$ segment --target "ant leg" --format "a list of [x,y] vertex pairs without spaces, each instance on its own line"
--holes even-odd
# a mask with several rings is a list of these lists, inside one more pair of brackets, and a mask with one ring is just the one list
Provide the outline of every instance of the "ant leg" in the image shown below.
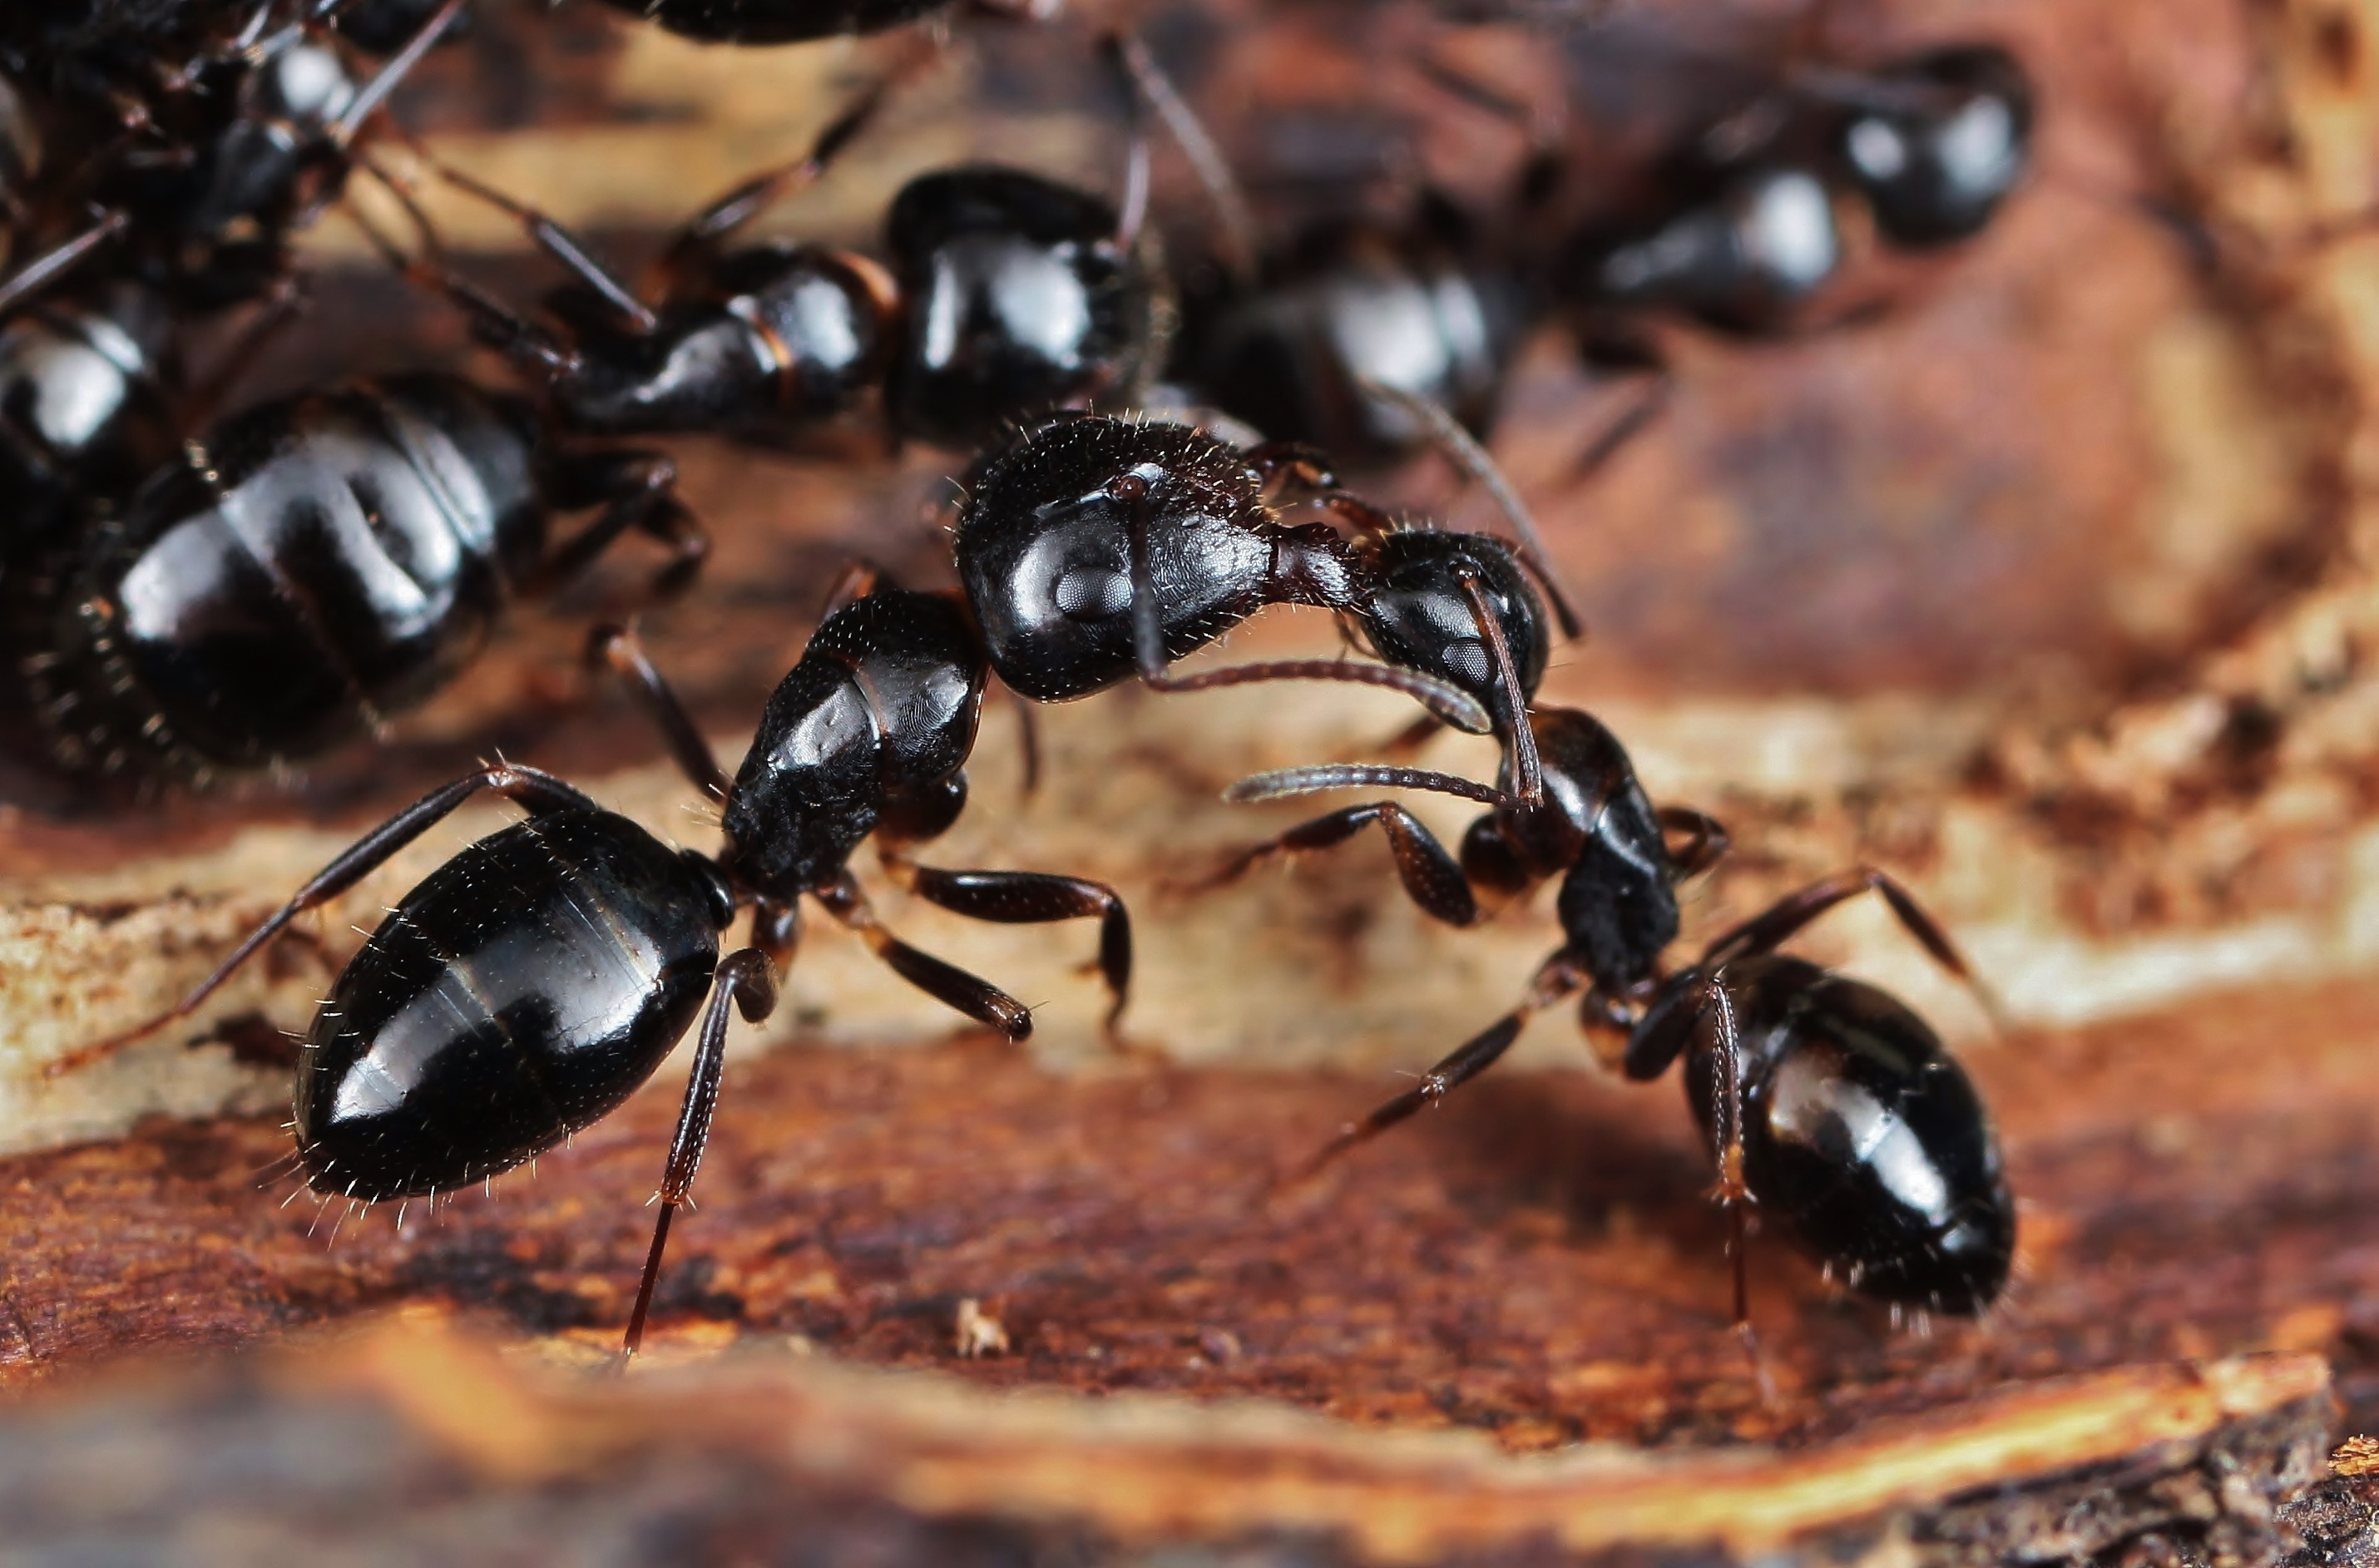
[[369,80],[366,82],[326,129],[328,141],[335,148],[344,149],[352,143],[359,130],[439,42],[464,10],[465,0],[448,0],[421,25],[396,54],[388,58]]
[[1155,112],[1200,179],[1214,209],[1220,235],[1222,259],[1239,293],[1250,292],[1259,281],[1261,267],[1253,214],[1225,154],[1135,32],[1120,29],[1108,31],[1101,45],[1141,100]]
[[1714,967],[1703,977],[1703,1003],[1697,1015],[1697,1029],[1707,1019],[1715,1030],[1712,1142],[1716,1151],[1717,1176],[1710,1197],[1726,1209],[1733,1272],[1733,1322],[1740,1331],[1749,1325],[1745,1215],[1752,1198],[1744,1177],[1745,1100],[1737,1024],[1722,971]]
[[1009,690],[1008,695],[1018,721],[1021,767],[1020,794],[1028,800],[1037,794],[1043,774],[1043,752],[1038,721],[1031,701]]
[[1718,862],[1731,849],[1731,837],[1720,820],[1691,807],[1663,806],[1657,809],[1657,816],[1664,833],[1676,833],[1685,836],[1685,843],[1666,848],[1674,880],[1682,880],[1706,871]]
[[285,271],[204,379],[182,398],[175,420],[183,430],[198,430],[209,425],[235,387],[251,371],[266,346],[302,315],[309,302],[301,272]]
[[1012,1043],[1029,1038],[1032,1028],[1031,1010],[997,987],[900,940],[880,923],[856,881],[846,870],[837,881],[813,894],[837,920],[861,936],[882,961],[900,977],[963,1014],[999,1031]]
[[1489,494],[1516,535],[1521,557],[1543,584],[1564,636],[1574,640],[1581,634],[1583,625],[1556,572],[1528,508],[1489,452],[1437,400],[1369,377],[1358,376],[1355,382],[1359,392],[1393,404],[1420,424],[1446,461]]
[[565,456],[559,465],[552,499],[558,509],[600,506],[598,516],[573,538],[554,549],[538,569],[534,589],[549,592],[583,572],[620,537],[633,528],[670,546],[672,560],[657,573],[649,592],[661,598],[682,590],[698,572],[711,547],[707,533],[676,494],[677,473],[673,460],[664,454],[645,449],[603,449]]
[[747,1023],[759,1024],[773,1013],[778,998],[778,979],[768,955],[754,947],[733,953],[720,963],[701,1023],[687,1087],[657,1199],[661,1207],[623,1343],[623,1356],[632,1358],[639,1350],[671,1222],[676,1210],[686,1201],[707,1141],[720,1086],[731,1001]]
[[1424,714],[1383,742],[1376,749],[1394,758],[1409,758],[1414,756],[1447,727],[1433,715]]
[[1964,984],[2001,1034],[2012,1032],[2012,1024],[1999,1000],[1973,970],[1944,930],[1897,881],[1878,868],[1862,865],[1823,879],[1781,899],[1765,911],[1716,938],[1705,952],[1703,965],[1713,967],[1739,959],[1769,952],[1837,905],[1867,891],[1878,892],[1903,928],[1942,969]]
[[607,666],[629,686],[659,730],[681,768],[696,788],[716,802],[725,802],[731,784],[709,745],[670,686],[651,661],[634,626],[623,623],[597,626],[587,644],[588,663]]
[[949,870],[918,864],[893,849],[886,848],[880,856],[894,882],[924,899],[967,918],[996,923],[1037,923],[1097,915],[1101,921],[1098,965],[1112,1000],[1104,1024],[1111,1038],[1127,1002],[1134,952],[1130,922],[1125,903],[1113,888],[1100,882],[1057,874],[1018,871]]
[[416,286],[441,296],[463,315],[476,338],[515,362],[529,365],[554,378],[574,374],[580,367],[580,356],[568,343],[441,261],[442,249],[426,215],[404,181],[368,158],[357,162],[405,211],[420,235],[426,257],[418,259],[409,256],[351,200],[341,204],[339,211],[356,227],[392,270]]
[[1588,983],[1588,978],[1565,951],[1554,954],[1540,967],[1521,1002],[1513,1010],[1432,1067],[1415,1088],[1383,1104],[1359,1121],[1346,1124],[1334,1139],[1298,1165],[1283,1180],[1284,1187],[1303,1181],[1345,1152],[1442,1100],[1454,1090],[1488,1068],[1509,1049],[1533,1014],[1558,1004]]
[[852,105],[827,126],[802,156],[755,175],[711,202],[673,234],[654,269],[666,292],[672,292],[686,274],[698,271],[715,257],[719,246],[772,205],[813,186],[824,176],[835,160],[874,120],[893,90],[932,57],[932,51],[921,51],[869,87]]
[[1108,483],[1105,493],[1125,503],[1129,518],[1133,643],[1139,679],[1152,689],[1167,692],[1187,692],[1276,680],[1299,679],[1330,680],[1379,686],[1406,694],[1451,724],[1472,733],[1491,732],[1494,720],[1474,697],[1449,683],[1389,665],[1324,659],[1273,661],[1204,671],[1186,677],[1171,676],[1154,585],[1148,534],[1147,483],[1137,475],[1123,475]]
[[[1667,409],[1674,385],[1664,365],[1655,363],[1648,368],[1649,379],[1641,393],[1588,442],[1572,466],[1571,479],[1574,484],[1589,480],[1612,461],[1630,442]],[[1633,368],[1642,372],[1648,368],[1639,366]]]
[[1222,799],[1232,803],[1251,803],[1339,789],[1359,788],[1410,789],[1457,796],[1502,809],[1516,808],[1520,802],[1504,792],[1457,776],[1408,768],[1360,764],[1328,764],[1260,773],[1244,778],[1226,789]]
[[0,314],[6,314],[51,285],[85,260],[91,253],[124,232],[130,223],[129,214],[119,209],[108,211],[90,228],[38,256],[0,283]]
[[651,333],[658,326],[655,314],[626,284],[602,265],[573,233],[545,213],[440,159],[408,138],[405,142],[412,156],[436,174],[441,179],[517,220],[528,240],[600,299],[624,331],[640,336]]
[[860,557],[846,563],[830,582],[821,605],[818,619],[821,623],[850,605],[870,595],[887,581],[881,568],[874,561]]
[[525,766],[499,763],[461,778],[428,794],[368,832],[310,879],[276,912],[251,932],[212,972],[168,1011],[123,1032],[87,1045],[48,1065],[48,1076],[57,1076],[84,1067],[193,1012],[300,914],[343,894],[482,790],[501,793],[535,815],[573,808],[593,808],[592,800],[551,775]]
[[1413,902],[1432,918],[1459,929],[1476,923],[1481,916],[1478,901],[1457,861],[1427,827],[1395,802],[1381,802],[1347,807],[1300,825],[1277,837],[1246,849],[1190,890],[1203,892],[1235,882],[1264,860],[1327,849],[1348,840],[1375,821],[1386,836],[1403,887]]

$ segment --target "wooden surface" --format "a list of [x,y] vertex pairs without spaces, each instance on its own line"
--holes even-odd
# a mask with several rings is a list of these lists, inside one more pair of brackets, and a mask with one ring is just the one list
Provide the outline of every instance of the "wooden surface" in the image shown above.
[[[1725,1328],[1725,1268],[1706,1171],[1673,1084],[1632,1089],[1588,1071],[1567,1018],[1549,1018],[1509,1067],[1309,1189],[1272,1199],[1270,1173],[1503,1007],[1552,942],[1549,910],[1451,934],[1412,913],[1375,844],[1202,899],[1164,890],[1233,846],[1294,817],[1215,802],[1251,767],[1358,754],[1395,728],[1395,705],[1322,693],[1154,699],[1121,693],[1050,714],[1051,779],[1039,799],[1016,792],[1012,723],[996,704],[977,758],[975,803],[942,857],[1077,872],[1117,883],[1142,923],[1133,1037],[1169,1065],[1108,1062],[1092,1036],[1089,933],[973,929],[888,899],[902,930],[1040,1005],[1030,1057],[960,1036],[851,943],[807,948],[768,1044],[737,1067],[659,1305],[659,1360],[745,1354],[748,1405],[810,1397],[790,1358],[938,1369],[970,1385],[1283,1402],[1355,1423],[1347,1465],[1381,1465],[1416,1428],[1483,1431],[1488,1449],[1522,1457],[1583,1441],[1649,1446],[1689,1478],[1856,1466],[1878,1421],[1917,1422],[1915,1488],[1768,1538],[1719,1524],[1690,1538],[1731,1550],[2096,1557],[2112,1564],[2365,1551],[2346,1522],[2361,1494],[2334,1490],[2289,1504],[2315,1546],[2294,1548],[2270,1512],[2331,1433],[2379,1428],[2379,630],[2366,388],[2379,385],[2371,241],[2309,245],[2313,226],[2370,203],[2379,96],[2369,90],[2371,5],[1841,6],[1854,51],[1977,32],[2013,38],[2047,81],[2042,175],[1975,247],[1887,279],[1890,309],[1855,330],[1753,347],[1680,335],[1670,416],[1592,487],[1568,476],[1610,391],[1579,373],[1556,332],[1531,345],[1497,452],[1540,508],[1595,638],[1565,653],[1547,690],[1596,707],[1661,797],[1718,810],[1738,852],[1689,902],[1697,934],[1855,858],[1906,874],[2009,998],[2022,1027],[1996,1042],[1873,911],[1845,911],[1807,945],[1904,992],[1966,1055],[1999,1116],[2023,1203],[2022,1278],[1981,1327],[1933,1323],[1926,1335],[1832,1294],[1774,1237],[1758,1244],[1757,1312],[1769,1393]],[[45,1454],[81,1395],[76,1373],[139,1350],[262,1351],[407,1304],[465,1314],[513,1355],[580,1367],[623,1320],[676,1069],[538,1170],[444,1204],[350,1216],[276,1175],[286,1098],[283,1031],[376,911],[500,812],[461,817],[321,921],[200,1020],[106,1067],[55,1081],[42,1068],[81,1042],[145,1016],[343,841],[429,784],[500,747],[694,845],[709,825],[612,694],[590,688],[572,651],[607,586],[521,618],[456,691],[302,780],[134,810],[94,809],[18,767],[0,812],[0,1382],[46,1387],[0,1421],[0,1453]],[[1581,104],[1566,133],[1596,158],[1675,109],[1660,40],[1773,38],[1775,16],[1730,6],[1648,6],[1555,53],[1523,28],[1450,39],[1420,6],[1193,5],[1142,19],[1229,140],[1275,222],[1338,201],[1394,203],[1419,173],[1485,197],[1526,150],[1509,127],[1432,99],[1397,62],[1445,42],[1524,95]],[[571,9],[483,29],[470,53],[441,60],[412,110],[457,159],[549,200],[634,257],[695,197],[798,145],[874,57],[839,46],[812,55],[701,55]],[[425,1532],[508,1508],[528,1539],[560,1528],[540,1498],[776,1550],[807,1507],[815,1541],[894,1553],[1116,1554],[1154,1538],[1094,1510],[988,1513],[901,1495],[887,1465],[830,1485],[731,1431],[717,1489],[671,1459],[686,1406],[643,1393],[515,1384],[513,1372],[456,1373],[488,1406],[636,1434],[554,1470],[506,1471],[399,1393],[476,1353],[399,1336],[359,1355],[369,1372],[341,1454],[384,1443],[438,1477]],[[720,538],[705,584],[647,633],[731,756],[842,558],[941,572],[938,512],[953,454],[872,454],[863,435],[799,458],[685,443],[688,493]],[[788,223],[863,237],[899,179],[972,147],[1099,183],[1097,82],[1041,39],[973,39]],[[2016,1465],[1978,1495],[1957,1438],[1988,1429],[2005,1391],[2072,1376],[2078,1410],[2107,1412],[2181,1369],[2264,1353],[2309,1357],[2236,1410],[2216,1397],[2180,1437],[2115,1423],[2071,1463]],[[367,271],[332,272],[275,383],[452,360],[452,320]],[[124,1396],[121,1420],[188,1421],[198,1442],[244,1410],[269,1448],[328,1400],[338,1349]],[[1363,1502],[1319,1536],[1169,1514],[1181,1538],[1375,1556]],[[1407,1558],[1653,1546],[1649,1535],[1559,1539],[1542,1516],[1477,1542],[1431,1534]],[[1225,657],[1331,645],[1312,617],[1277,617],[1237,638]],[[1038,1405],[1051,1447],[1095,1452],[1095,1400]],[[1428,463],[1366,487],[1434,511],[1455,501]],[[69,1538],[78,1515],[35,1485],[0,1505]],[[1005,1352],[961,1361],[961,1303],[998,1328]],[[1177,167],[1159,183],[1179,242],[1199,222]],[[543,275],[516,254],[472,264],[525,296]],[[934,1430],[974,1432],[988,1407],[952,1393]],[[1481,1457],[1481,1494],[1503,1495],[1508,1465],[1587,1462]],[[1180,1468],[1180,1495],[1262,1496]],[[2143,219],[2142,193],[2186,210],[2194,230]],[[1130,1405],[1160,1428],[1203,1405]]]

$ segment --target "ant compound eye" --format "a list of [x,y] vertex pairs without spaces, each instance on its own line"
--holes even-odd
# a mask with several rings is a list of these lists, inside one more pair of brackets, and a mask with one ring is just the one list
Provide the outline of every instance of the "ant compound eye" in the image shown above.
[[1087,562],[1069,566],[1058,576],[1052,587],[1052,598],[1060,613],[1074,621],[1092,621],[1120,616],[1129,610],[1131,601],[1131,585],[1128,576],[1106,564]]
[[1444,659],[1446,672],[1455,684],[1483,689],[1491,683],[1495,673],[1492,662],[1482,642],[1465,639],[1449,644],[1445,649]]

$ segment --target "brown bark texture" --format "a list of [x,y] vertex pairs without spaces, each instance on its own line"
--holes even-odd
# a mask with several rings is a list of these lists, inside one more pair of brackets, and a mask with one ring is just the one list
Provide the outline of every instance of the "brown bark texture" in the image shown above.
[[[628,1309],[679,1085],[674,1066],[622,1111],[489,1191],[363,1212],[287,1178],[287,1047],[339,960],[401,891],[507,813],[467,810],[278,948],[189,1024],[64,1077],[53,1063],[163,1007],[334,850],[394,806],[495,751],[562,773],[670,838],[706,848],[714,827],[628,706],[580,669],[575,646],[628,571],[517,619],[455,691],[303,778],[135,804],[83,800],[10,763],[0,825],[0,1539],[254,1561],[334,1547],[360,1560],[1047,1561],[1392,1562],[2364,1562],[2379,1490],[2321,1463],[2337,1436],[2379,1429],[2379,682],[2365,666],[2379,607],[2370,395],[2379,385],[2379,245],[2353,222],[2379,199],[2379,9],[2365,0],[1883,0],[1828,7],[1829,45],[1854,61],[1979,35],[2017,47],[2041,81],[2040,170],[1982,240],[1938,257],[1866,259],[1828,327],[1757,344],[1664,329],[1675,384],[1662,418],[1588,481],[1577,458],[1624,396],[1548,327],[1522,355],[1493,442],[1582,597],[1593,638],[1561,654],[1545,692],[1610,721],[1655,794],[1721,814],[1738,848],[1686,909],[1697,938],[1846,863],[1887,865],[1955,930],[2015,1019],[2002,1039],[1874,910],[1846,908],[1800,946],[1904,994],[1956,1044],[1993,1108],[2022,1206],[2018,1283],[1985,1322],[1900,1322],[1831,1287],[1772,1233],[1752,1238],[1754,1350],[1730,1332],[1724,1229],[1683,1096],[1595,1071],[1565,1015],[1541,1019],[1505,1067],[1308,1185],[1275,1185],[1287,1164],[1509,1006],[1555,937],[1549,900],[1460,933],[1411,911],[1375,842],[1197,896],[1178,884],[1302,813],[1221,806],[1221,785],[1254,768],[1364,755],[1405,719],[1396,702],[1320,688],[1165,698],[1128,690],[1046,712],[1047,782],[1023,796],[1010,717],[987,712],[970,810],[936,862],[1067,870],[1119,886],[1142,933],[1129,1056],[1104,1051],[1087,930],[969,926],[884,892],[902,934],[1008,985],[1041,1010],[1031,1053],[974,1038],[831,933],[808,942],[774,1023],[739,1034],[715,1138],[660,1287],[651,1361],[623,1383],[600,1376]],[[1537,8],[1476,24],[1415,5],[1185,0],[1131,15],[1220,132],[1269,229],[1406,205],[1431,185],[1491,211],[1547,140],[1572,155],[1550,223],[1622,199],[1651,151],[1733,89],[1709,58],[1773,58],[1789,8],[1674,0],[1587,21]],[[900,45],[704,52],[581,6],[489,6],[470,43],[434,61],[401,109],[453,162],[539,200],[631,259],[698,199],[798,148]],[[731,757],[850,555],[944,581],[946,503],[964,454],[884,447],[861,422],[793,454],[678,449],[719,550],[692,595],[646,617],[646,639]],[[889,192],[919,168],[989,156],[1113,188],[1119,141],[1082,13],[1052,32],[971,27],[778,228],[870,244]],[[257,388],[470,356],[449,313],[378,274],[334,219],[317,236],[318,308]],[[431,201],[473,274],[527,298],[547,275],[484,208]],[[1358,486],[1429,515],[1484,513],[1429,460]],[[1173,253],[1195,266],[1204,209],[1177,160],[1159,155],[1156,211]],[[1330,650],[1334,629],[1304,612],[1267,614],[1218,657]],[[1414,64],[1434,53],[1520,109],[1490,114]],[[1477,773],[1488,754],[1454,739],[1430,763]],[[1419,806],[1450,838],[1467,811]]]

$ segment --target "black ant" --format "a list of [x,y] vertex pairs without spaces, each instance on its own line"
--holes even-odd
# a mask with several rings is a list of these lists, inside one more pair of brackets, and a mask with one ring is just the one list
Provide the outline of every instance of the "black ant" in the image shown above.
[[[1518,214],[1497,233],[1435,192],[1424,193],[1411,220],[1396,226],[1346,219],[1321,225],[1257,261],[1226,168],[1209,180],[1221,210],[1223,291],[1192,291],[1176,375],[1217,406],[1273,436],[1313,441],[1351,462],[1395,459],[1434,436],[1419,416],[1366,387],[1376,382],[1429,401],[1467,431],[1482,435],[1492,423],[1514,348],[1532,318],[1567,312],[1588,363],[1618,373],[1660,372],[1662,356],[1632,318],[1645,308],[1673,308],[1722,329],[1754,335],[1800,325],[1799,307],[1842,271],[1849,247],[1836,215],[1842,194],[1858,201],[1886,242],[1903,249],[1928,249],[1973,237],[2027,171],[2032,109],[2030,82],[2014,56],[1993,45],[1958,45],[1866,70],[1798,68],[1745,109],[1697,133],[1652,177],[1653,214],[1619,227],[1598,223],[1548,253],[1534,238],[1565,160],[1547,149],[1527,162],[1514,200]],[[1581,475],[1600,466],[1662,406],[1667,384],[1657,380],[1580,453]],[[1423,60],[1431,79],[1506,119],[1528,120],[1528,111],[1433,59]]]
[[542,374],[556,414],[574,428],[599,434],[710,433],[780,447],[819,428],[879,389],[890,433],[973,452],[1033,416],[1103,400],[1132,404],[1165,352],[1171,293],[1144,232],[1150,168],[1134,97],[1122,205],[1021,170],[976,163],[914,177],[891,202],[885,231],[890,268],[852,251],[779,242],[727,249],[729,240],[770,204],[816,182],[882,106],[888,79],[828,126],[803,157],[750,178],[688,222],[661,253],[657,297],[644,297],[604,268],[559,223],[468,175],[427,159],[443,178],[519,218],[527,235],[575,280],[546,297],[547,325],[528,320],[432,260],[408,261],[383,242],[392,263],[464,308],[482,339]]
[[[688,1084],[659,1191],[660,1212],[623,1341],[629,1356],[639,1348],[673,1214],[688,1197],[719,1097],[730,1006],[755,1024],[769,1017],[799,936],[798,901],[810,897],[903,979],[1015,1043],[1030,1035],[1031,1011],[1005,992],[900,940],[880,923],[850,869],[850,856],[871,836],[895,882],[936,905],[980,921],[1033,923],[1097,916],[1111,1029],[1126,1000],[1132,958],[1129,916],[1114,890],[1097,882],[1029,872],[947,870],[915,863],[911,849],[943,833],[960,813],[986,678],[981,646],[960,601],[857,579],[862,595],[827,616],[767,704],[757,735],[731,783],[630,630],[598,631],[592,651],[632,682],[696,787],[722,807],[725,848],[714,857],[674,849],[545,772],[499,762],[433,791],[356,840],[264,923],[170,1013],[56,1065],[68,1071],[190,1013],[299,914],[341,894],[480,790],[499,792],[528,812],[528,819],[465,848],[406,896],[346,964],[301,1049],[294,1098],[297,1166],[315,1191],[365,1202],[451,1191],[510,1169],[606,1116],[651,1075],[701,1014]],[[751,944],[721,959],[719,936],[749,906]]]
[[[210,785],[219,774],[278,767],[344,743],[433,694],[476,655],[508,602],[566,584],[629,530],[660,539],[673,558],[655,585],[665,593],[688,580],[707,551],[707,538],[675,494],[675,465],[658,452],[579,447],[558,439],[529,404],[449,374],[421,372],[276,399],[233,417],[151,476],[126,505],[83,518],[9,585],[27,694],[54,760],[76,775]],[[553,512],[599,508],[593,522],[558,546],[549,538]]]
[[1596,225],[1578,236],[1555,269],[1554,292],[1588,308],[1668,308],[1721,329],[1756,335],[1784,331],[1800,321],[1803,305],[1840,273],[1850,248],[1838,215],[1842,200],[1854,201],[1886,245],[1922,251],[1968,240],[1980,232],[2028,172],[2035,96],[2027,74],[2012,54],[1994,44],[1945,46],[1864,70],[1795,66],[1752,104],[1698,133],[1669,159],[1657,176],[1657,216],[1616,230]]
[[997,19],[1043,20],[1056,14],[1060,0],[601,0],[602,5],[698,42],[747,45],[782,44],[885,31],[941,14],[960,10]]
[[1624,1039],[1617,1063],[1629,1080],[1653,1080],[1682,1056],[1689,1102],[1718,1167],[1714,1197],[1728,1208],[1734,1257],[1734,1321],[1748,1330],[1744,1213],[1753,1202],[1778,1215],[1805,1248],[1854,1289],[1899,1307],[1972,1316],[1998,1298],[2012,1260],[2015,1212],[1988,1116],[1970,1080],[1923,1019],[1884,991],[1776,950],[1835,904],[1873,890],[1934,959],[1969,986],[1997,1022],[2001,1015],[1941,927],[1888,874],[1866,866],[1808,886],[1715,939],[1688,968],[1663,973],[1660,956],[1679,933],[1673,883],[1712,865],[1727,847],[1723,828],[1699,813],[1650,804],[1618,739],[1585,712],[1545,707],[1529,717],[1542,766],[1542,803],[1526,802],[1508,766],[1495,788],[1410,769],[1339,764],[1259,775],[1233,786],[1226,798],[1249,802],[1350,787],[1417,788],[1484,802],[1494,808],[1468,829],[1458,861],[1399,805],[1383,802],[1338,810],[1242,852],[1212,881],[1220,884],[1273,855],[1330,848],[1376,822],[1387,836],[1404,887],[1423,911],[1452,925],[1471,925],[1555,875],[1563,945],[1540,966],[1518,1007],[1431,1067],[1418,1085],[1350,1125],[1297,1172],[1298,1177],[1443,1098],[1500,1059],[1533,1014],[1582,991],[1581,1027]]
[[174,90],[148,99],[106,100],[126,128],[108,138],[87,114],[68,127],[103,144],[80,169],[56,172],[38,204],[71,220],[72,232],[60,238],[21,211],[14,227],[19,244],[45,232],[53,236],[0,282],[0,313],[7,312],[111,247],[124,253],[119,270],[168,292],[179,308],[211,308],[266,296],[292,271],[288,238],[341,193],[356,140],[396,88],[460,17],[465,0],[442,0],[369,78],[358,81],[314,18],[273,27],[277,7],[269,1],[254,9],[246,26],[173,74]]

